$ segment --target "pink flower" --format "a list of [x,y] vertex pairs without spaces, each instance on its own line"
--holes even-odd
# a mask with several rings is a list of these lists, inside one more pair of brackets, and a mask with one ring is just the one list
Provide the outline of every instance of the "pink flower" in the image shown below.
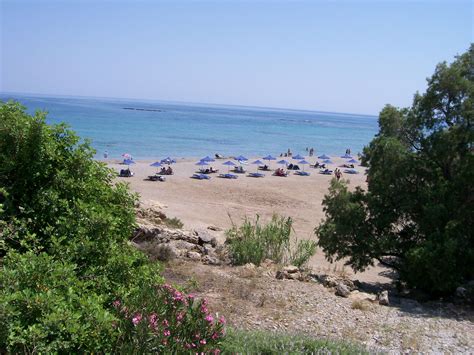
[[166,320],[163,320],[162,324],[164,325],[162,326],[168,327],[169,326],[169,322],[165,319]]
[[163,335],[167,337],[171,335],[169,334],[171,334],[169,330],[167,330],[167,329],[163,331]]
[[219,323],[224,324],[226,324],[226,320],[224,316],[221,316],[219,319]]
[[219,334],[215,332],[214,332],[211,337],[214,341],[215,340],[219,338]]
[[205,339],[201,339],[200,342],[201,345],[205,345],[206,344],[206,340]]
[[202,305],[201,308],[201,312],[204,313],[208,313],[208,308],[204,305]]
[[178,322],[179,321],[183,320],[184,316],[184,312],[180,312],[180,314],[179,312],[176,318]]
[[218,349],[214,349],[213,352],[214,355],[219,355],[220,354],[220,350]]
[[120,300],[116,299],[118,300],[116,300],[113,302],[113,306],[116,308],[120,308],[119,307],[121,304]]
[[134,326],[136,326],[140,323],[142,319],[142,315],[139,313],[137,313],[132,319],[132,324],[133,322]]
[[186,345],[185,343],[185,348],[188,349],[192,348],[191,347],[191,344],[187,343]]
[[152,313],[149,318],[149,324],[150,328],[155,329],[156,329],[157,325],[158,317],[156,313]]
[[209,322],[210,323],[212,323],[214,319],[212,315],[208,314],[205,318],[205,320]]

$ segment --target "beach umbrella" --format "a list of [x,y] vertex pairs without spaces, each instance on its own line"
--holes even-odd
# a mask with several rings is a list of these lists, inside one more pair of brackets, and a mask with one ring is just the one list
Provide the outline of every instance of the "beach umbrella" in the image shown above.
[[249,161],[247,160],[249,159],[244,156],[241,155],[235,158],[235,159],[239,161]]
[[257,173],[258,171],[258,165],[263,165],[264,163],[260,160],[256,160],[252,162],[252,164],[257,165]]
[[161,163],[157,161],[158,162],[155,162],[151,164],[150,165],[150,166],[155,167],[160,167],[163,165]]
[[264,160],[268,160],[268,161],[272,160],[276,160],[276,158],[270,155],[266,155],[268,156],[261,158]]
[[333,162],[331,160],[327,159],[322,161],[324,162],[322,163],[329,164],[333,164]]
[[277,164],[286,165],[290,164],[289,163],[289,162],[285,160],[281,160],[277,162]]
[[317,157],[320,159],[330,159],[330,157],[324,154],[320,156]]
[[298,162],[299,165],[303,165],[303,172],[304,170],[304,165],[306,165],[310,164],[309,162],[305,160],[302,160]]
[[205,161],[202,161],[202,160],[198,162],[194,165],[202,166],[206,166],[210,165]]
[[305,159],[305,157],[298,154],[299,155],[293,156],[293,159],[297,159],[300,160]]
[[358,161],[354,159],[352,159],[347,162],[351,163],[355,163],[353,164],[358,163]]
[[236,164],[231,161],[227,161],[222,164],[228,166],[228,172],[230,172],[230,167],[232,166],[236,166]]
[[161,160],[160,163],[163,164],[167,164],[169,165],[173,163],[177,163],[175,162],[177,161],[169,157],[166,158]]
[[345,153],[342,157],[341,155],[341,158],[351,159],[352,157],[352,156],[346,153],[346,155]]
[[130,159],[124,159],[123,164],[127,165],[131,165],[136,163],[132,160]]
[[203,158],[202,157],[201,161],[209,162],[213,162],[216,161],[212,158],[208,156],[207,156]]
[[132,155],[129,153],[123,153],[122,156],[124,159],[125,160],[130,160],[132,159]]

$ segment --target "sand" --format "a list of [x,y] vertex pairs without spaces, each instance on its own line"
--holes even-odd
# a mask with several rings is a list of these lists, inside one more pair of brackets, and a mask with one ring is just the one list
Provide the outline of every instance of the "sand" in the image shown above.
[[[319,174],[319,170],[305,165],[305,170],[312,174],[308,176],[299,176],[292,173],[287,177],[272,176],[272,172],[265,172],[265,178],[253,178],[239,173],[238,179],[223,179],[212,173],[210,180],[197,180],[189,177],[200,168],[194,164],[198,159],[178,159],[177,163],[172,165],[175,175],[167,176],[165,182],[146,180],[147,176],[155,173],[158,169],[150,166],[151,161],[137,161],[131,168],[135,175],[130,178],[119,178],[120,181],[128,182],[132,190],[140,194],[141,203],[145,206],[161,207],[168,217],[177,217],[183,222],[186,229],[207,228],[210,224],[225,230],[232,225],[231,219],[238,224],[246,217],[253,218],[258,214],[262,220],[269,220],[274,213],[292,217],[294,221],[294,234],[297,238],[316,240],[314,229],[324,218],[322,200],[327,192],[332,176]],[[332,264],[326,261],[323,252],[319,249],[310,262],[310,266],[318,270],[343,270],[343,262]],[[389,280],[379,274],[384,268],[375,267],[363,273],[358,273],[354,278],[370,282],[384,282]],[[360,173],[356,175],[343,174],[343,178],[351,180],[349,185],[351,189],[357,186],[365,187],[364,167],[355,167]],[[227,160],[217,160],[210,165],[224,173],[228,171],[228,167],[221,164]],[[341,158],[333,158],[334,164],[327,166],[332,170],[346,162]],[[126,166],[110,161],[108,165],[118,171]],[[252,164],[243,167],[254,173],[258,167]],[[281,167],[272,160],[271,168]],[[350,268],[346,267],[343,271],[351,274]],[[307,160],[314,164],[315,157]],[[221,239],[226,238],[220,232]]]

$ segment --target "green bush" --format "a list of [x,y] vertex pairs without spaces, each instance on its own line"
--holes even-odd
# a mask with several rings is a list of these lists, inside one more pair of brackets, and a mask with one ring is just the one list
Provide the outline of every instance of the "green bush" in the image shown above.
[[207,307],[207,301],[203,299],[198,300],[192,295],[187,295],[168,285],[164,285],[156,288],[143,289],[141,293],[125,300],[116,299],[113,303],[117,317],[119,321],[117,326],[120,333],[119,343],[120,352],[129,353],[181,353],[185,352],[202,353],[217,350],[225,333],[224,326],[226,320],[222,317],[216,319],[210,313]]
[[472,126],[474,99],[474,44],[469,50],[455,59],[452,64],[440,63],[428,82],[426,93],[414,95],[412,107],[400,109],[388,104],[379,114],[379,133],[363,151],[362,162],[368,167],[367,174],[368,188],[366,192],[360,187],[350,192],[345,181],[332,181],[329,191],[323,202],[326,220],[316,228],[319,244],[330,261],[343,260],[356,271],[362,271],[377,262],[395,270],[401,282],[411,288],[424,291],[436,297],[452,294],[456,287],[474,278],[474,148],[474,130]]
[[113,340],[117,338],[118,332],[113,327],[115,316],[104,307],[104,296],[89,291],[90,285],[88,281],[78,278],[76,266],[65,262],[56,260],[45,253],[36,254],[29,252],[22,254],[11,252],[3,261],[3,266],[0,275],[0,352],[19,353],[93,352],[104,352],[111,351],[114,345]]
[[222,352],[225,354],[311,354],[324,353],[328,354],[332,353],[339,354],[364,354],[368,352],[362,348],[353,344],[341,341],[332,341],[312,338],[308,336],[266,332],[264,331],[247,331],[228,329],[226,337],[222,343]]
[[271,221],[262,226],[258,215],[254,223],[247,219],[239,227],[234,224],[226,233],[227,238],[226,242],[229,246],[230,255],[234,264],[239,265],[250,263],[258,265],[266,259],[270,259],[278,263],[289,263],[300,267],[307,263],[310,258],[316,252],[316,242],[307,240],[301,241],[296,241],[293,246],[290,239],[293,220],[289,217],[284,217],[273,215]]

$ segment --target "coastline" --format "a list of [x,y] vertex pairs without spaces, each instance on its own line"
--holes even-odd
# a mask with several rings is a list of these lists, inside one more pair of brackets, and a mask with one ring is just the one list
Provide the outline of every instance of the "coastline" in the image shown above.
[[[184,224],[184,229],[205,229],[211,225],[223,230],[217,234],[221,241],[225,240],[224,231],[231,227],[232,223],[240,224],[244,218],[254,219],[258,214],[263,221],[270,219],[273,214],[288,216],[294,220],[293,226],[294,230],[293,237],[315,240],[314,229],[325,216],[321,204],[333,176],[318,174],[319,170],[306,165],[304,170],[310,172],[311,176],[299,176],[292,173],[287,177],[271,176],[272,172],[265,172],[266,176],[262,178],[252,178],[240,173],[237,179],[220,179],[217,174],[211,174],[211,180],[197,180],[190,177],[200,168],[194,164],[200,159],[194,158],[181,158],[172,167],[175,175],[167,176],[165,182],[146,180],[148,176],[157,172],[157,168],[151,166],[152,160],[138,160],[129,168],[134,172],[134,176],[129,178],[116,178],[120,181],[129,183],[131,190],[138,193],[142,206],[162,209],[167,216],[179,218]],[[341,262],[331,263],[325,260],[323,252],[318,248],[316,255],[311,259],[309,266],[316,270],[334,270],[352,275],[352,271]],[[356,275],[359,280],[366,281],[389,282],[389,278],[379,275],[383,268],[377,266]],[[366,187],[364,168],[356,165],[359,174],[353,175],[343,174],[343,179],[350,179],[349,188],[354,190],[356,186]],[[219,159],[209,165],[223,173],[227,173],[227,166],[221,165],[228,159]],[[127,167],[117,160],[107,160],[106,164],[117,172]],[[342,158],[332,158],[333,163],[328,166],[332,170],[347,161]],[[251,172],[257,171],[257,166],[250,164],[244,167]],[[316,157],[306,158],[312,165],[316,161]],[[281,167],[272,160],[271,168]],[[250,162],[259,157],[248,158]],[[282,158],[292,162],[291,158]]]

